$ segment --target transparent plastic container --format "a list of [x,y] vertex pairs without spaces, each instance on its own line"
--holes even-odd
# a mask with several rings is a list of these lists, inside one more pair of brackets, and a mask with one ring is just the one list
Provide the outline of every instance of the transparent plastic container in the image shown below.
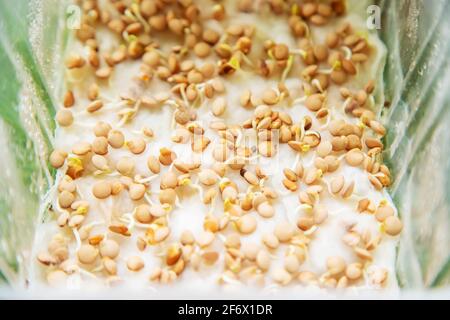
[[[395,178],[390,193],[402,217],[405,227],[400,240],[397,259],[397,276],[403,292],[436,292],[436,288],[441,288],[440,294],[449,299],[450,269],[450,157],[450,131],[448,127],[450,120],[450,21],[447,17],[450,13],[450,2],[446,0],[407,0],[355,1],[348,6],[360,15],[368,16],[367,7],[373,3],[381,8],[381,29],[376,31],[387,47],[384,74],[385,107],[379,110],[388,131],[385,142],[384,156]],[[0,296],[6,297],[26,292],[28,268],[31,262],[31,247],[36,226],[45,219],[48,206],[47,191],[53,183],[55,172],[47,163],[49,153],[52,148],[53,118],[63,87],[62,58],[71,39],[70,25],[75,13],[69,0],[0,0],[0,158],[3,166],[0,172]]]

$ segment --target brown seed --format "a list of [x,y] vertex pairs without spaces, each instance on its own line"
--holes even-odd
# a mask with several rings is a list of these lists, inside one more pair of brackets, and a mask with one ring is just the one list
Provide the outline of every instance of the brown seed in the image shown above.
[[295,192],[298,188],[297,184],[291,180],[287,179],[283,179],[282,182],[285,188],[293,192]]
[[105,79],[109,78],[112,72],[112,69],[109,67],[104,67],[96,70],[95,73],[96,77],[100,78],[101,79]]
[[62,167],[67,157],[67,153],[61,150],[59,150],[55,149],[51,154],[49,158],[49,161],[51,165],[55,168],[59,168]]
[[335,83],[339,85],[341,85],[347,81],[347,76],[345,72],[341,70],[333,70],[330,76],[331,80]]
[[273,105],[277,103],[279,98],[278,99],[278,94],[272,89],[268,89],[263,92],[262,100],[265,104],[269,105]]
[[322,96],[319,94],[313,94],[308,97],[305,102],[306,107],[311,111],[317,111],[322,107],[323,101]]
[[307,18],[311,17],[315,12],[316,14],[317,8],[317,4],[312,2],[306,2],[302,7],[302,13],[303,17]]
[[125,138],[122,132],[118,130],[110,130],[108,134],[108,141],[111,146],[112,147],[117,149],[122,147],[125,141]]
[[297,257],[293,254],[289,254],[285,259],[284,264],[286,270],[290,273],[296,273],[300,267],[300,262]]
[[102,259],[102,263],[104,268],[110,276],[111,275],[116,275],[117,273],[117,265],[115,261],[107,257],[106,257]]
[[180,239],[181,243],[184,245],[192,245],[195,241],[195,239],[191,231],[187,230],[186,230],[181,234]]
[[329,155],[330,156],[326,156],[324,159],[327,165],[328,171],[328,172],[332,172],[336,171],[339,167],[340,163],[337,157]]
[[378,207],[375,213],[375,216],[378,221],[381,222],[385,221],[388,217],[393,216],[394,216],[395,213],[393,208],[391,206],[387,205],[382,205]]
[[318,156],[322,157],[323,158],[329,155],[332,151],[332,144],[328,141],[321,141],[321,142],[317,147],[316,151]]
[[314,224],[314,219],[311,217],[301,217],[297,220],[297,224],[298,228],[304,231],[309,230]]
[[94,132],[95,136],[99,137],[102,136],[107,138],[108,136],[109,131],[111,130],[111,126],[109,124],[102,121],[98,121],[100,122],[97,122],[94,128]]
[[86,62],[80,55],[74,54],[73,54],[66,59],[65,64],[68,69],[71,69],[80,68],[84,66]]
[[246,89],[241,95],[240,98],[240,102],[241,106],[246,107],[250,107],[252,105],[251,100],[251,94],[250,90]]
[[334,32],[330,32],[326,37],[326,43],[329,48],[334,48],[338,45],[339,41],[339,36]]
[[273,56],[278,60],[284,60],[288,59],[289,55],[289,48],[284,44],[278,44],[274,46],[272,50],[273,50]]
[[70,126],[73,122],[73,115],[71,111],[66,109],[60,109],[56,114],[56,120],[60,126],[65,127],[66,127]]
[[175,243],[176,244],[172,244],[167,250],[166,259],[166,264],[170,266],[171,266],[177,263],[177,262],[180,258],[182,254],[182,252],[181,248],[179,244]]
[[197,244],[201,247],[203,248],[209,246],[214,241],[215,237],[215,235],[211,232],[207,231],[203,231],[197,235],[196,240]]
[[350,183],[341,190],[341,194],[343,198],[347,198],[351,196],[353,192],[355,183],[356,182],[352,181]]
[[123,157],[121,158],[120,158],[116,165],[116,168],[119,173],[126,176],[131,176],[134,172],[135,165],[133,159],[129,157]]
[[347,163],[352,166],[358,166],[363,162],[364,158],[364,154],[358,149],[352,149],[352,150],[346,153],[345,158]]
[[383,125],[381,125],[378,121],[372,120],[370,122],[370,126],[374,132],[375,132],[380,135],[384,136],[386,134],[386,130]]
[[383,188],[383,184],[375,177],[371,175],[369,175],[369,180],[373,186],[374,186],[376,190],[381,190]]
[[58,201],[59,205],[63,208],[69,208],[74,201],[75,200],[75,196],[72,193],[65,190],[58,195]]
[[225,242],[225,246],[229,248],[234,248],[239,249],[240,245],[241,247],[240,235],[237,233],[232,233],[227,236]]
[[108,153],[108,142],[106,138],[102,136],[101,137],[97,137],[93,140],[92,145],[92,151],[98,155],[104,155]]
[[100,100],[96,100],[89,104],[86,110],[91,113],[95,112],[99,110],[103,107],[103,102]]
[[175,202],[177,196],[175,190],[170,188],[168,189],[161,190],[160,194],[159,195],[159,200],[161,204],[168,204],[173,205]]
[[251,172],[244,169],[241,169],[240,172],[241,176],[243,176],[246,181],[250,184],[255,186],[259,185],[259,180],[257,176]]
[[64,97],[63,102],[64,107],[68,108],[73,106],[75,102],[75,98],[73,92],[70,90],[69,90],[65,93]]
[[313,184],[317,181],[319,180],[320,176],[321,176],[320,171],[313,167],[310,168],[305,171],[304,182],[309,185]]
[[384,221],[384,227],[385,231],[388,235],[395,236],[399,234],[402,230],[403,229],[403,225],[399,218],[395,216],[388,216]]
[[256,263],[259,268],[263,271],[265,271],[269,269],[270,265],[270,257],[268,253],[264,250],[259,250],[256,257]]
[[344,259],[342,257],[336,256],[332,256],[328,258],[327,259],[326,263],[328,271],[332,275],[337,275],[345,271],[346,267],[346,263]]
[[150,206],[146,204],[142,204],[138,206],[137,206],[135,211],[135,215],[137,220],[142,223],[150,223],[153,219],[153,218],[150,212]]
[[272,205],[267,201],[264,201],[256,206],[254,205],[256,208],[259,215],[264,218],[270,218],[274,216],[275,212],[275,211]]
[[342,66],[346,73],[352,75],[356,75],[357,71],[352,61],[344,59],[343,61],[342,59]]
[[92,192],[95,197],[99,199],[104,199],[110,196],[111,194],[111,184],[107,181],[101,181],[96,183],[95,183],[93,187]]
[[81,155],[79,156],[85,155],[91,151],[91,145],[87,142],[82,141],[75,144],[72,148],[72,152],[77,155]]
[[209,169],[204,169],[200,171],[198,175],[199,179],[200,182],[205,185],[208,186],[214,185],[217,181],[217,175],[213,170]]
[[366,138],[365,141],[366,146],[371,149],[372,148],[383,148],[383,144],[382,143],[379,139],[375,138]]
[[319,61],[325,61],[328,57],[328,50],[326,46],[324,45],[316,45],[313,50],[315,58]]
[[280,242],[286,242],[290,240],[294,235],[294,228],[290,223],[286,222],[282,222],[278,224],[277,224],[274,230],[274,235],[278,238]]
[[157,158],[153,156],[150,156],[147,161],[147,165],[149,169],[152,173],[157,174],[160,172],[160,164]]
[[209,45],[205,42],[198,42],[194,47],[194,52],[199,58],[203,58],[207,57],[210,53],[211,49]]
[[130,140],[126,143],[130,151],[134,154],[140,154],[144,152],[146,147],[146,143],[144,139],[137,137],[139,138],[134,138]]
[[333,151],[337,151],[336,152],[345,150],[347,145],[348,140],[346,136],[336,136],[332,138],[331,142],[333,147]]
[[215,251],[208,251],[202,254],[202,258],[206,265],[213,265],[219,258],[219,253]]
[[349,278],[351,280],[355,280],[359,279],[362,275],[362,267],[361,263],[352,263],[347,266],[345,273],[348,279]]
[[237,222],[237,226],[240,232],[244,234],[249,234],[253,233],[256,229],[257,225],[257,223],[256,219],[252,216],[247,214],[247,215],[242,216]]
[[87,244],[83,244],[80,248],[77,253],[77,256],[80,262],[84,264],[89,264],[93,263],[96,259],[98,255],[98,251],[94,246]]
[[272,276],[274,281],[282,285],[287,285],[292,280],[292,276],[283,268],[278,268],[274,270]]
[[278,248],[279,245],[279,241],[277,237],[272,233],[266,233],[262,236],[262,240],[265,245],[269,248],[271,249],[275,249]]
[[141,270],[145,266],[144,262],[141,257],[137,256],[133,256],[127,259],[127,268],[131,271],[132,271],[136,272]]
[[339,193],[342,189],[344,185],[344,177],[341,175],[334,178],[332,179],[330,184],[331,188],[331,191],[335,194]]
[[222,116],[225,111],[227,104],[226,106],[226,101],[223,97],[219,97],[213,102],[212,107],[212,113],[217,117]]
[[177,179],[177,175],[172,171],[168,171],[161,175],[160,189],[164,189],[171,188],[173,189],[177,187],[178,182]]
[[254,112],[254,116],[259,119],[265,118],[270,116],[272,111],[271,110],[269,106],[265,105],[261,105],[257,107]]
[[117,242],[111,239],[107,239],[109,240],[102,241],[100,247],[100,253],[102,257],[107,257],[111,259],[115,259],[119,254],[120,250],[120,248]]
[[365,260],[372,261],[373,258],[372,257],[371,253],[367,250],[363,248],[357,247],[355,247],[354,250],[355,254],[361,259]]
[[129,187],[129,195],[131,199],[136,201],[141,200],[144,196],[146,189],[145,185],[138,183],[132,183]]
[[328,212],[324,207],[320,206],[319,205],[316,209],[315,207],[314,216],[314,223],[316,224],[320,224],[324,222],[328,217]]

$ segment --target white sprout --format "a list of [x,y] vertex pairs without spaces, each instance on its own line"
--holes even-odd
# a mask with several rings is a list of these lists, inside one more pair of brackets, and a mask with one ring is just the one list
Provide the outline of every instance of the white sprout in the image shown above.
[[152,207],[154,204],[152,200],[151,200],[149,195],[146,193],[144,194],[144,198]]
[[328,126],[331,121],[332,115],[332,111],[331,109],[327,112],[329,112],[326,118],[326,123],[319,127],[319,130],[325,130]]
[[324,92],[324,91],[321,85],[319,80],[317,79],[313,79],[311,83],[313,85],[322,93]]
[[370,105],[368,106],[371,108],[375,106],[375,100],[373,95],[370,95],[369,98]]
[[210,215],[212,215],[214,213],[216,205],[216,198],[214,197],[211,202],[210,210],[209,210],[207,214]]
[[94,279],[98,279],[98,277],[94,274],[80,267],[79,269],[79,273],[83,275],[87,276]]
[[226,239],[226,237],[222,234],[218,233],[217,236],[221,241],[225,243]]
[[342,106],[342,108],[344,111],[347,106],[352,100],[351,96],[350,98],[349,96],[344,102]]
[[144,26],[145,33],[146,33],[150,32],[151,28],[148,22],[142,16],[139,9],[138,5],[135,3],[133,3],[131,7],[136,19]]
[[319,226],[315,225],[313,226],[309,229],[305,231],[304,230],[304,235],[310,235],[314,233],[318,228],[318,227]]
[[307,95],[300,97],[294,100],[293,99],[293,104],[301,104],[305,102],[307,98]]
[[300,153],[297,153],[296,158],[295,156],[295,160],[291,168],[291,170],[295,171],[296,168],[300,160]]
[[241,282],[237,280],[230,278],[228,275],[224,274],[221,277],[221,279],[225,282],[229,284],[241,285]]
[[154,180],[158,177],[159,177],[159,175],[155,175],[157,174],[144,178],[138,179],[135,181],[142,184],[146,184]]
[[204,195],[203,189],[198,183],[198,178],[197,181],[194,183],[192,183],[192,182],[188,184],[188,185],[197,190],[198,190],[200,199],[202,202]]
[[73,233],[76,240],[77,245],[76,247],[76,251],[78,251],[80,249],[81,245],[81,240],[78,230],[76,228],[72,228]]
[[296,207],[294,212],[297,213],[301,210],[306,211],[310,211],[308,212],[312,211],[313,207],[311,205],[307,204],[300,204],[300,205]]
[[184,208],[183,207],[180,202],[180,200],[178,196],[179,195],[176,195],[175,200],[175,205],[176,207],[182,209],[180,208]]
[[288,56],[290,57],[288,58],[286,67],[285,67],[281,76],[281,82],[284,83],[284,82],[292,68],[293,62],[293,56],[292,54]]
[[342,46],[341,49],[342,50],[344,51],[345,57],[346,60],[350,60],[352,56],[352,52],[349,47],[345,46]]

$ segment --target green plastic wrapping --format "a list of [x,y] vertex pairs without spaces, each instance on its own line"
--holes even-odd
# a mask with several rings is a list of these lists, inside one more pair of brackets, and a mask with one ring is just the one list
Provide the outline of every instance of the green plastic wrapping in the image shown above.
[[[384,89],[388,106],[378,110],[389,132],[386,137],[384,156],[393,174],[394,180],[390,192],[402,218],[405,226],[398,249],[397,272],[400,285],[406,289],[416,289],[447,286],[450,282],[450,159],[450,132],[447,128],[450,120],[450,21],[447,17],[450,13],[450,2],[446,0],[381,0],[374,3],[381,8],[381,27],[378,31],[388,50],[384,72]],[[48,191],[53,182],[55,172],[48,166],[47,159],[52,147],[53,116],[63,88],[62,59],[72,31],[67,28],[67,15],[70,0],[0,0],[0,153],[2,165],[0,172],[0,281],[5,286],[22,288],[26,286],[27,267],[31,262],[31,247],[36,226],[46,216]],[[353,0],[350,4],[355,12],[368,16],[367,7],[371,2]]]
[[51,149],[54,126],[53,118],[55,111],[55,102],[59,94],[62,76],[61,61],[69,33],[64,26],[64,15],[67,2],[58,0],[40,1],[18,1],[0,0],[0,151],[2,166],[0,173],[0,280],[6,281],[11,285],[23,287],[29,263],[30,253],[34,230],[45,210],[45,194],[53,182],[54,171],[47,164],[48,154]]
[[388,54],[384,76],[386,98],[391,105],[383,111],[383,119],[389,129],[385,140],[387,148],[385,152],[385,157],[394,176],[395,180],[390,192],[399,210],[405,225],[398,251],[397,271],[400,284],[407,288],[438,287],[450,285],[450,132],[448,128],[450,121],[450,18],[450,2],[446,0],[412,0],[396,1],[386,0],[379,3],[382,10],[382,25],[380,35],[388,50]]

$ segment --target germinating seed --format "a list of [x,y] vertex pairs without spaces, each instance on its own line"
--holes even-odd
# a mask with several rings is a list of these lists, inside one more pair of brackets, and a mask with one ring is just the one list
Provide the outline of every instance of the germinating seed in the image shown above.
[[81,263],[86,264],[92,264],[96,259],[98,255],[98,251],[94,246],[87,244],[83,244],[80,248],[77,253],[78,258]]

